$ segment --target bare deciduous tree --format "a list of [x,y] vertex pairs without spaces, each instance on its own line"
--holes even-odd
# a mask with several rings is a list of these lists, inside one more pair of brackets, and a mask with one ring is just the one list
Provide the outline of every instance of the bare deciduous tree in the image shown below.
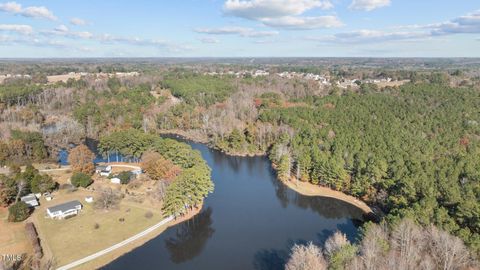
[[366,232],[363,238],[360,248],[360,260],[362,263],[363,268],[358,268],[367,270],[374,269],[382,269],[377,266],[384,266],[386,247],[388,244],[388,232],[384,224],[378,225],[374,224]]
[[321,249],[310,242],[309,244],[305,245],[295,245],[292,249],[291,255],[286,265],[285,270],[323,270],[327,269],[327,264],[323,256]]
[[428,231],[428,236],[430,251],[430,253],[438,268],[439,269],[447,270],[462,269],[466,268],[469,264],[471,262],[470,259],[469,253],[463,242],[457,237],[453,236],[448,233],[444,231],[439,230],[435,227],[431,226]]
[[107,188],[100,190],[100,193],[95,202],[95,206],[97,209],[101,209],[108,210],[117,208],[121,200],[121,195],[119,192],[115,191],[110,188]]
[[422,252],[424,241],[420,227],[413,223],[413,221],[409,219],[403,219],[400,223],[396,225],[392,233],[391,238],[392,246],[399,255],[400,256],[393,256],[393,261],[398,269],[412,270],[418,268],[419,261],[422,257]]
[[345,234],[341,233],[340,231],[336,231],[333,235],[329,237],[325,243],[325,251],[326,255],[330,257],[331,255],[341,249],[341,248],[349,243],[348,239],[347,239]]

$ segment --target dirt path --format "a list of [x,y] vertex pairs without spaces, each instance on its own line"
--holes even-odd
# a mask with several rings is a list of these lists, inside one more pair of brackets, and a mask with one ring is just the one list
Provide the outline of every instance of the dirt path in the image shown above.
[[40,239],[40,244],[42,248],[43,253],[43,257],[42,259],[46,261],[47,260],[54,259],[54,257],[49,245],[46,241],[42,241],[42,239],[46,239],[46,238],[43,231],[42,231],[40,226],[38,226],[39,222],[38,223],[39,214],[41,219],[42,218],[41,214],[43,213],[39,212],[41,213],[35,213],[29,218],[31,222],[33,222],[37,231],[39,239]]
[[333,190],[329,188],[311,184],[306,182],[298,181],[294,179],[290,181],[281,181],[290,188],[303,195],[310,196],[316,196],[329,197],[344,201],[357,207],[362,210],[365,214],[373,213],[372,209],[368,205],[362,201],[354,197],[338,191]]

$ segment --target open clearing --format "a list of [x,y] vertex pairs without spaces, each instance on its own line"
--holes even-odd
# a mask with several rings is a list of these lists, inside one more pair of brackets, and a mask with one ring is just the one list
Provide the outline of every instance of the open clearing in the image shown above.
[[[76,260],[84,257],[122,241],[143,230],[157,223],[163,219],[160,211],[131,202],[122,201],[118,210],[112,210],[108,211],[100,210],[95,210],[91,204],[85,203],[84,197],[92,194],[92,192],[81,190],[64,196],[57,196],[57,198],[49,202],[42,200],[42,207],[36,210],[36,214],[37,226],[43,243],[48,245],[58,265],[64,265]],[[45,212],[47,207],[75,199],[79,200],[84,206],[84,208],[79,215],[65,220],[53,220],[45,217]],[[145,213],[149,211],[153,212],[153,217],[149,218],[145,218]],[[95,224],[100,226],[95,230]],[[124,221],[119,221],[122,217]]]
[[8,210],[5,208],[0,208],[0,254],[22,254],[30,251],[29,245],[26,237],[25,228],[25,222],[15,223],[9,223],[7,220],[8,214]]

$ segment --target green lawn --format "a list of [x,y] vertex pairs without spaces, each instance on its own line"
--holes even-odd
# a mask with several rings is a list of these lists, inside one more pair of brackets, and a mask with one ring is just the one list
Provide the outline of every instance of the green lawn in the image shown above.
[[[101,210],[95,210],[92,205],[84,204],[84,208],[80,215],[66,220],[54,220],[40,216],[38,218],[38,225],[42,231],[45,237],[44,241],[48,243],[57,262],[57,265],[61,266],[94,253],[126,239],[162,220],[161,212],[152,209],[153,217],[149,219],[145,217],[145,213],[150,210],[142,208],[131,203],[127,204],[122,202],[119,210],[111,210],[108,212]],[[100,227],[95,229],[95,223],[98,223]],[[125,218],[123,222],[118,221],[121,218]]]

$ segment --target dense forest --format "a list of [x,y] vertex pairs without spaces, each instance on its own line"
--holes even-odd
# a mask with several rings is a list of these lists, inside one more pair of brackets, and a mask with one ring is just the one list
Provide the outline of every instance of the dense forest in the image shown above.
[[165,76],[161,83],[162,87],[170,90],[174,96],[182,98],[188,104],[207,107],[218,102],[223,102],[229,95],[233,93],[234,89],[231,78],[224,78],[208,76],[196,74],[192,74],[188,73],[170,74]]
[[480,250],[480,150],[479,145],[480,125],[480,92],[468,89],[453,89],[445,86],[430,84],[410,84],[397,89],[387,89],[382,92],[351,93],[341,96],[334,95],[323,98],[309,98],[304,100],[310,107],[274,108],[262,111],[259,117],[261,121],[292,126],[296,131],[293,137],[285,136],[275,143],[270,153],[271,160],[278,164],[279,176],[288,178],[291,174],[302,180],[330,187],[353,195],[380,206],[387,214],[389,219],[408,216],[425,225],[432,223],[459,236],[475,250]]

